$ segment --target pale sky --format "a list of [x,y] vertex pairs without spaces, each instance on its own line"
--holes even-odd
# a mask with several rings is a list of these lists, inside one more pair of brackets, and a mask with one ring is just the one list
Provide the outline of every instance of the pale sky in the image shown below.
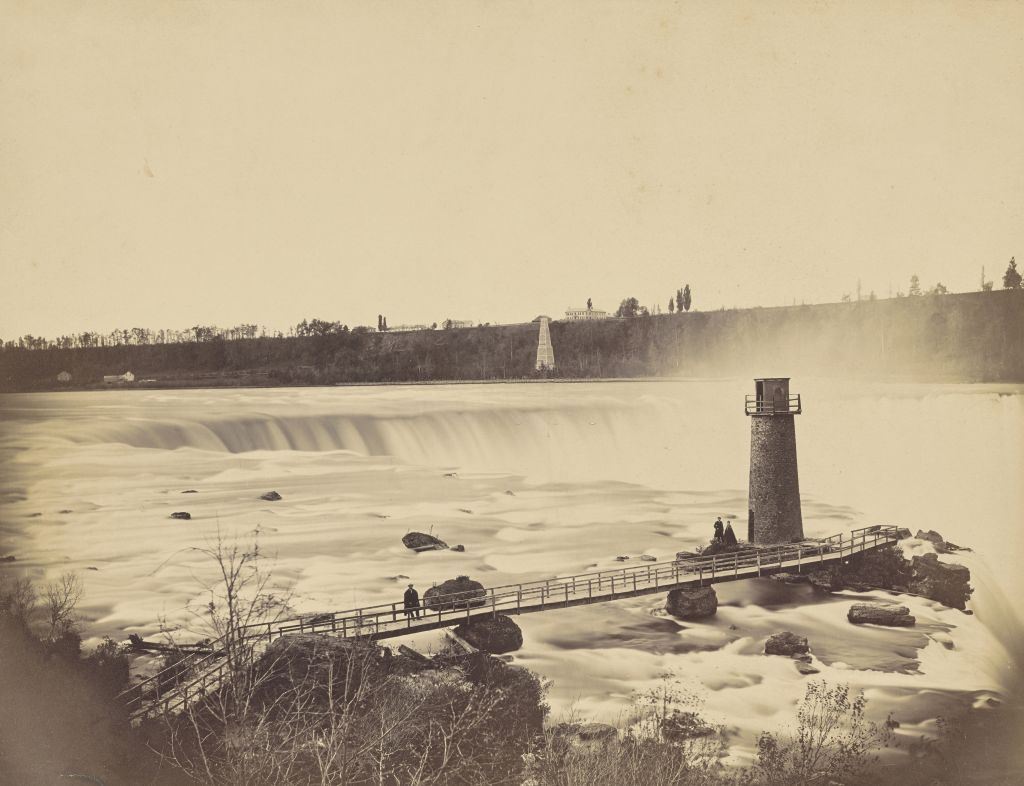
[[306,317],[374,325],[379,312],[393,325],[459,319],[511,323],[585,304],[612,310],[627,295],[665,308],[671,292],[689,282],[697,309],[839,300],[843,292],[905,290],[911,273],[958,291],[978,289],[982,264],[997,285],[1011,255],[1024,256],[1024,2],[935,2],[751,3],[549,0],[542,2],[144,2],[0,2],[0,338],[140,326],[154,329],[253,322],[282,329]]

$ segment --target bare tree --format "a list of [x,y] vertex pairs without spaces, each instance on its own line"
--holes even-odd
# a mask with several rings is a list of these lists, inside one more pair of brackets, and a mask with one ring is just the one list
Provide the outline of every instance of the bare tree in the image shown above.
[[49,626],[48,639],[54,640],[73,629],[75,622],[75,609],[81,597],[83,588],[81,580],[75,573],[65,572],[56,580],[47,584],[44,589],[44,606]]

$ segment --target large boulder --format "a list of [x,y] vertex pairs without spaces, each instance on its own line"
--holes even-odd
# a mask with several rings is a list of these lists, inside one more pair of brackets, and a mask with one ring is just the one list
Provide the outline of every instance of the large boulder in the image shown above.
[[492,654],[503,654],[517,650],[523,645],[523,637],[521,629],[511,618],[503,614],[498,614],[492,617],[487,617],[457,626],[454,632],[468,643],[480,650]]
[[842,566],[837,564],[832,564],[810,571],[808,575],[809,583],[817,589],[829,592],[841,590],[846,585],[843,576]]
[[928,554],[923,556],[914,556],[911,565],[912,575],[907,585],[910,591],[954,608],[963,609],[973,590],[969,585],[971,573],[967,567],[961,565],[940,562],[936,554]]
[[418,552],[430,550],[441,550],[448,549],[448,544],[432,535],[419,532],[410,532],[402,537],[403,544],[408,548]]
[[848,620],[855,624],[873,624],[894,627],[911,627],[915,625],[916,621],[915,617],[909,614],[909,609],[905,606],[901,606],[879,603],[857,603],[852,605],[848,612]]
[[423,604],[428,610],[439,611],[476,607],[484,605],[486,592],[482,584],[465,576],[459,576],[427,589],[423,597]]
[[704,618],[716,614],[718,601],[716,592],[712,586],[690,589],[684,588],[672,590],[668,593],[665,608],[668,613],[677,618],[685,620],[690,620]]
[[809,652],[809,646],[807,638],[799,636],[789,631],[785,631],[780,633],[774,634],[767,639],[765,646],[765,654],[772,655],[777,655],[792,656],[796,654],[803,654]]

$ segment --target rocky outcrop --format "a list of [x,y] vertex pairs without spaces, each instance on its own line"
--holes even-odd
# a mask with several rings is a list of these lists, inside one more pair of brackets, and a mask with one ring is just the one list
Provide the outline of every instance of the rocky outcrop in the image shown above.
[[465,552],[465,546],[462,544],[458,544],[456,545],[451,547],[450,550],[457,552]]
[[191,516],[189,512],[179,511],[170,514],[170,518],[180,520],[190,520]]
[[478,607],[485,603],[485,590],[482,584],[465,576],[459,576],[426,590],[423,597],[423,605],[429,610],[440,611]]
[[667,612],[678,619],[691,620],[704,618],[714,615],[717,610],[718,598],[713,586],[690,589],[679,589],[671,590],[668,594],[665,607]]
[[448,545],[443,541],[429,534],[418,532],[410,532],[402,537],[403,544],[408,548],[418,552],[430,550],[441,550],[448,549]]
[[845,586],[842,565],[832,564],[809,572],[808,577],[809,583],[817,589],[824,591],[831,592],[840,590]]
[[970,572],[968,568],[961,565],[940,562],[936,554],[929,554],[922,556],[915,556],[911,563],[912,576],[907,584],[910,591],[954,608],[963,609],[973,590],[969,585],[970,579]]
[[490,654],[502,654],[518,650],[523,645],[523,637],[521,629],[509,616],[498,614],[493,617],[487,617],[457,626],[454,632],[472,646]]
[[270,491],[260,496],[260,499],[267,501],[278,501],[282,499],[281,495],[275,491]]
[[785,631],[780,633],[774,634],[767,639],[765,646],[765,654],[772,655],[777,655],[792,656],[796,654],[803,654],[809,652],[809,647],[807,638],[799,636],[789,631]]
[[937,553],[948,553],[963,550],[971,551],[970,550],[947,541],[937,532],[931,530],[927,531],[917,530],[916,538],[930,542]]
[[806,574],[797,574],[784,572],[771,575],[771,580],[782,583],[792,584],[807,583],[811,582],[810,575]]
[[912,627],[917,623],[914,616],[910,615],[908,607],[879,603],[857,603],[852,605],[848,612],[848,620],[855,624],[873,624],[894,627]]

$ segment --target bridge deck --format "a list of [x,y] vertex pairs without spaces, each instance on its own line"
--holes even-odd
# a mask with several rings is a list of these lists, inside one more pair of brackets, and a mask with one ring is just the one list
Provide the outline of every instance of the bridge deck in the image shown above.
[[[385,639],[451,626],[500,613],[524,614],[572,607],[793,571],[802,572],[897,542],[896,527],[879,525],[824,539],[713,556],[678,559],[669,563],[646,563],[634,566],[425,598],[419,617],[407,616],[399,603],[309,615],[249,626],[238,630],[230,646],[245,648],[246,661],[256,657],[272,640],[288,634],[307,633]],[[174,711],[187,705],[190,699],[217,688],[226,673],[228,641],[216,640],[208,651],[189,655],[173,666],[147,679],[121,694],[134,720],[153,713]]]

